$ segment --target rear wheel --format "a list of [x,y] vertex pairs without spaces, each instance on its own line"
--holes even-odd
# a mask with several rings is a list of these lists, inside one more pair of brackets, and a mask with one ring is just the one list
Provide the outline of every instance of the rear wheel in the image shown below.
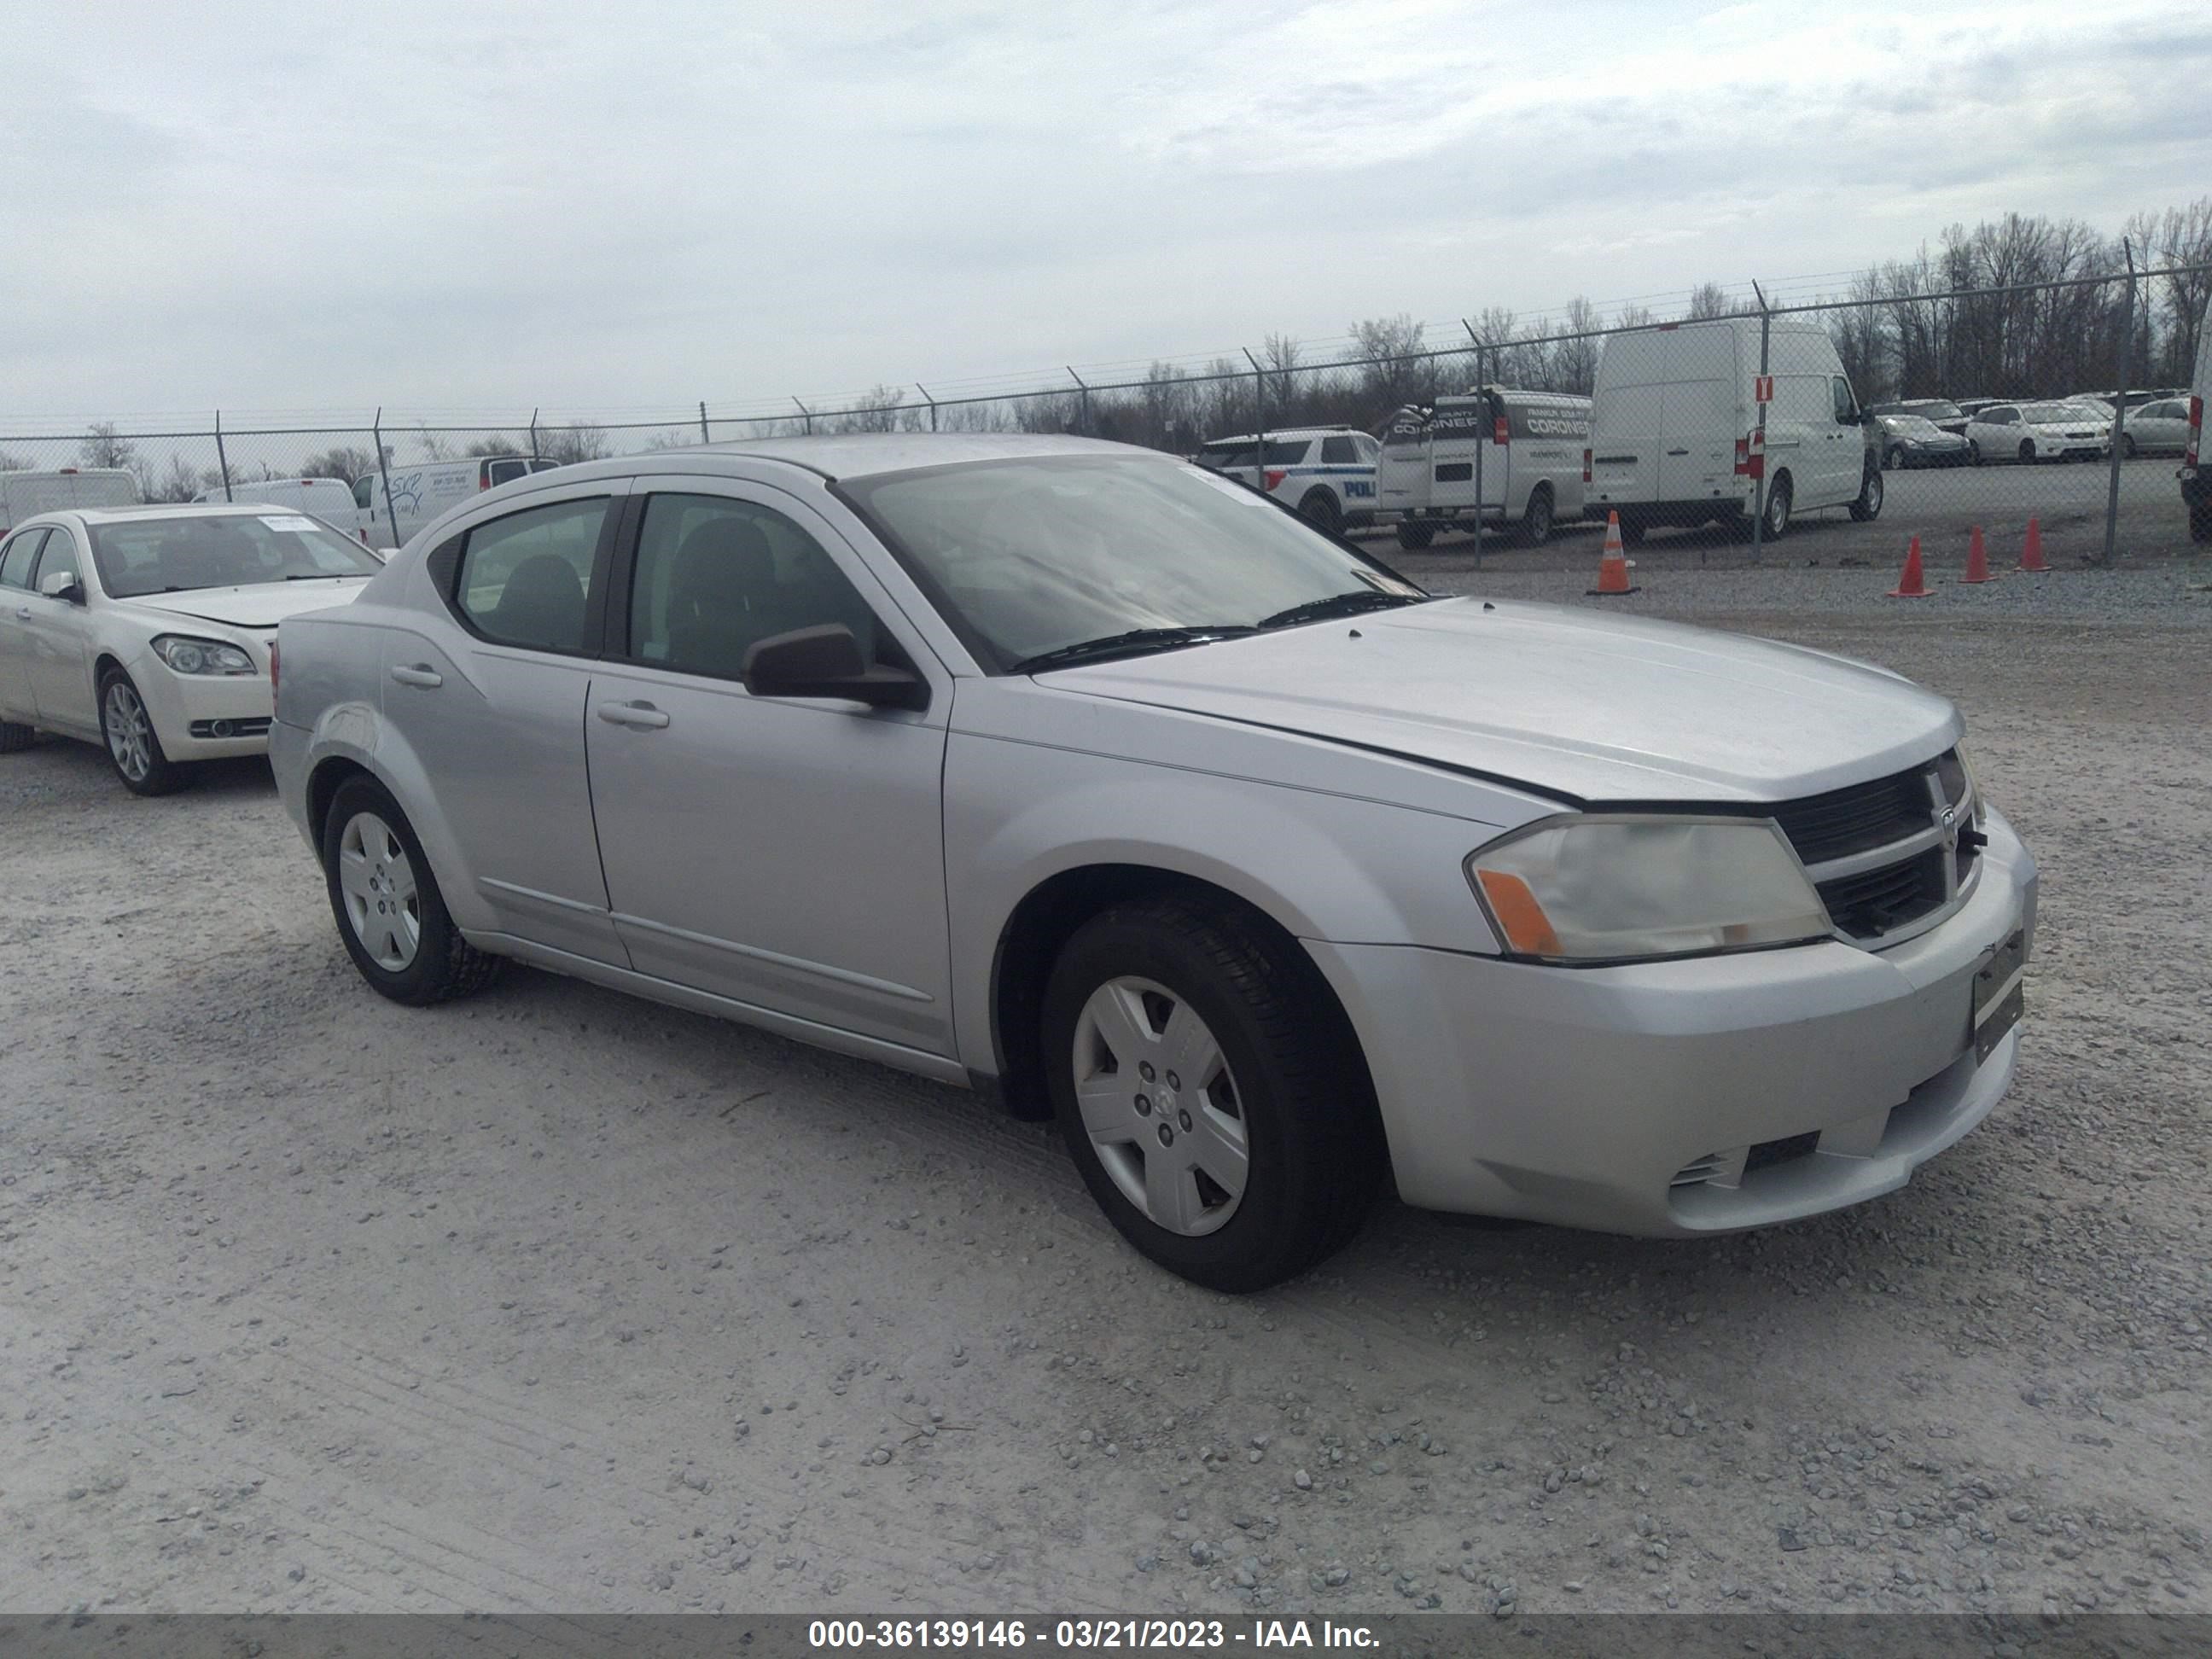
[[1893,446],[1884,455],[1882,465],[1885,470],[1901,470],[1905,465],[1905,453],[1900,447]]
[[1402,520],[1396,525],[1396,538],[1401,547],[1409,550],[1420,550],[1431,545],[1435,532],[1433,524]]
[[1047,985],[1042,1031],[1055,1115],[1086,1185],[1121,1234],[1148,1257],[1189,1280],[1224,1292],[1255,1291],[1301,1273],[1349,1241],[1378,1187],[1383,1161],[1370,1087],[1353,1040],[1324,983],[1292,947],[1230,906],[1169,898],[1118,906],[1083,926],[1065,947]]
[[2037,450],[2033,440],[2023,440],[2019,447],[2018,456],[2019,460],[2023,463],[2033,463],[2037,459]]
[[101,732],[111,759],[120,779],[132,792],[145,796],[159,796],[183,788],[191,780],[189,770],[167,758],[148,710],[130,677],[120,669],[112,669],[100,684]]
[[36,730],[31,725],[0,720],[0,753],[17,752],[32,747],[36,739]]
[[1864,473],[1861,494],[1849,507],[1850,516],[1856,521],[1869,521],[1878,518],[1884,502],[1886,488],[1881,472],[1869,465]]
[[2123,434],[2124,459],[2133,459],[2137,458],[2139,452],[2137,441],[2132,434]]
[[452,922],[432,871],[410,825],[386,788],[368,776],[354,776],[338,787],[324,823],[322,842],[328,892],[341,937],[362,975],[381,994],[404,1004],[426,1006],[481,990],[497,976],[502,959],[471,946]]
[[1521,526],[1521,538],[1524,544],[1532,547],[1541,546],[1548,541],[1553,523],[1553,504],[1549,488],[1539,487],[1531,495]]
[[1764,511],[1763,540],[1769,543],[1780,540],[1785,534],[1790,523],[1793,489],[1790,475],[1784,473],[1777,476],[1769,489]]
[[1978,466],[1984,465],[1984,458],[1978,441],[1969,440],[1967,451],[1969,464]]
[[1332,534],[1338,533],[1341,529],[1342,514],[1335,497],[1325,489],[1316,489],[1309,492],[1299,504],[1299,514],[1319,528]]

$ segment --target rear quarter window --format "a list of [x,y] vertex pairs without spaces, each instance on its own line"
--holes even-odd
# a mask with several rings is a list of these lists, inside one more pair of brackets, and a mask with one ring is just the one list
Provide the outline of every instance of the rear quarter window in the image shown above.
[[497,643],[576,654],[590,650],[589,618],[598,548],[611,503],[604,497],[529,508],[478,526],[469,532],[460,552],[454,590],[456,606],[477,632]]

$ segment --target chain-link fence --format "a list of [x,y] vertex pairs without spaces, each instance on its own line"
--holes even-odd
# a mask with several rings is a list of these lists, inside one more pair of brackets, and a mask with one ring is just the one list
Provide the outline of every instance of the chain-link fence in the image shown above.
[[[771,405],[708,403],[614,421],[529,412],[490,426],[370,411],[360,421],[97,423],[0,436],[0,469],[123,468],[148,501],[222,498],[275,479],[337,478],[353,487],[365,514],[388,500],[393,471],[470,458],[540,457],[558,464],[745,439],[826,433],[1023,431],[1080,434],[1194,454],[1212,440],[1334,426],[1381,435],[1401,414],[1495,387],[1595,398],[1577,478],[1563,476],[1547,515],[1559,532],[1595,532],[1612,512],[1646,557],[1693,554],[1698,562],[1800,557],[1874,564],[1898,560],[1916,537],[1928,567],[1966,567],[1978,536],[1993,565],[2035,556],[2054,564],[2171,555],[2194,545],[2174,459],[2192,446],[2212,266],[2196,264],[2014,285],[1862,283],[1852,298],[1786,304],[1761,290],[1698,289],[1684,317],[1662,321],[1631,307],[1607,324],[1577,307],[1555,328],[1494,311],[1458,323],[1458,337],[1433,344],[1433,327],[1402,319],[1364,325],[1346,349],[1320,359],[1280,336],[1236,356],[956,386],[878,386],[856,396]],[[1526,501],[1503,483],[1478,489],[1482,507],[1400,536],[1407,550],[1480,551],[1500,537],[1529,540]],[[1353,530],[1394,528],[1388,511],[1352,516]],[[1509,477],[1514,456],[1500,453],[1489,477]]]

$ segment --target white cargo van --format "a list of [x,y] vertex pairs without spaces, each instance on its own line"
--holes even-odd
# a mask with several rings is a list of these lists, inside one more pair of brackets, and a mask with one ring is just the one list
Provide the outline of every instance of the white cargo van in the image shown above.
[[2184,456],[2179,476],[2192,538],[2199,544],[2212,543],[2212,469],[2206,466],[2202,446],[2207,400],[2212,400],[2212,306],[2209,306],[2201,326],[2191,392],[2187,405],[2187,428]]
[[1604,343],[1597,371],[1588,464],[1589,512],[1618,512],[1624,539],[1633,542],[1651,526],[1750,523],[1762,465],[1767,483],[1764,539],[1778,539],[1798,513],[1841,507],[1862,520],[1878,515],[1885,492],[1878,459],[1868,447],[1863,416],[1832,343],[1819,326],[1781,319],[1771,323],[1767,358],[1774,397],[1765,411],[1763,456],[1758,441],[1760,410],[1755,398],[1760,357],[1759,319],[1741,317],[1662,325],[1610,337]]
[[366,539],[366,521],[357,507],[353,486],[340,479],[328,477],[235,480],[227,487],[219,484],[203,490],[194,497],[194,501],[272,506],[312,515],[358,539]]
[[1425,548],[1439,528],[1511,524],[1528,545],[1542,544],[1556,520],[1583,516],[1585,492],[1583,460],[1590,434],[1591,399],[1571,395],[1488,386],[1439,398],[1432,407],[1410,405],[1400,410],[1385,429],[1376,477],[1376,518],[1395,526],[1401,547]]
[[33,514],[82,507],[125,507],[141,504],[142,495],[135,477],[127,470],[109,468],[47,470],[18,470],[0,471],[0,534]]
[[367,542],[374,548],[397,548],[450,507],[479,492],[556,466],[560,463],[534,456],[501,455],[391,465],[388,469],[390,502],[387,509],[385,474],[372,471],[354,482],[354,501],[363,515]]

